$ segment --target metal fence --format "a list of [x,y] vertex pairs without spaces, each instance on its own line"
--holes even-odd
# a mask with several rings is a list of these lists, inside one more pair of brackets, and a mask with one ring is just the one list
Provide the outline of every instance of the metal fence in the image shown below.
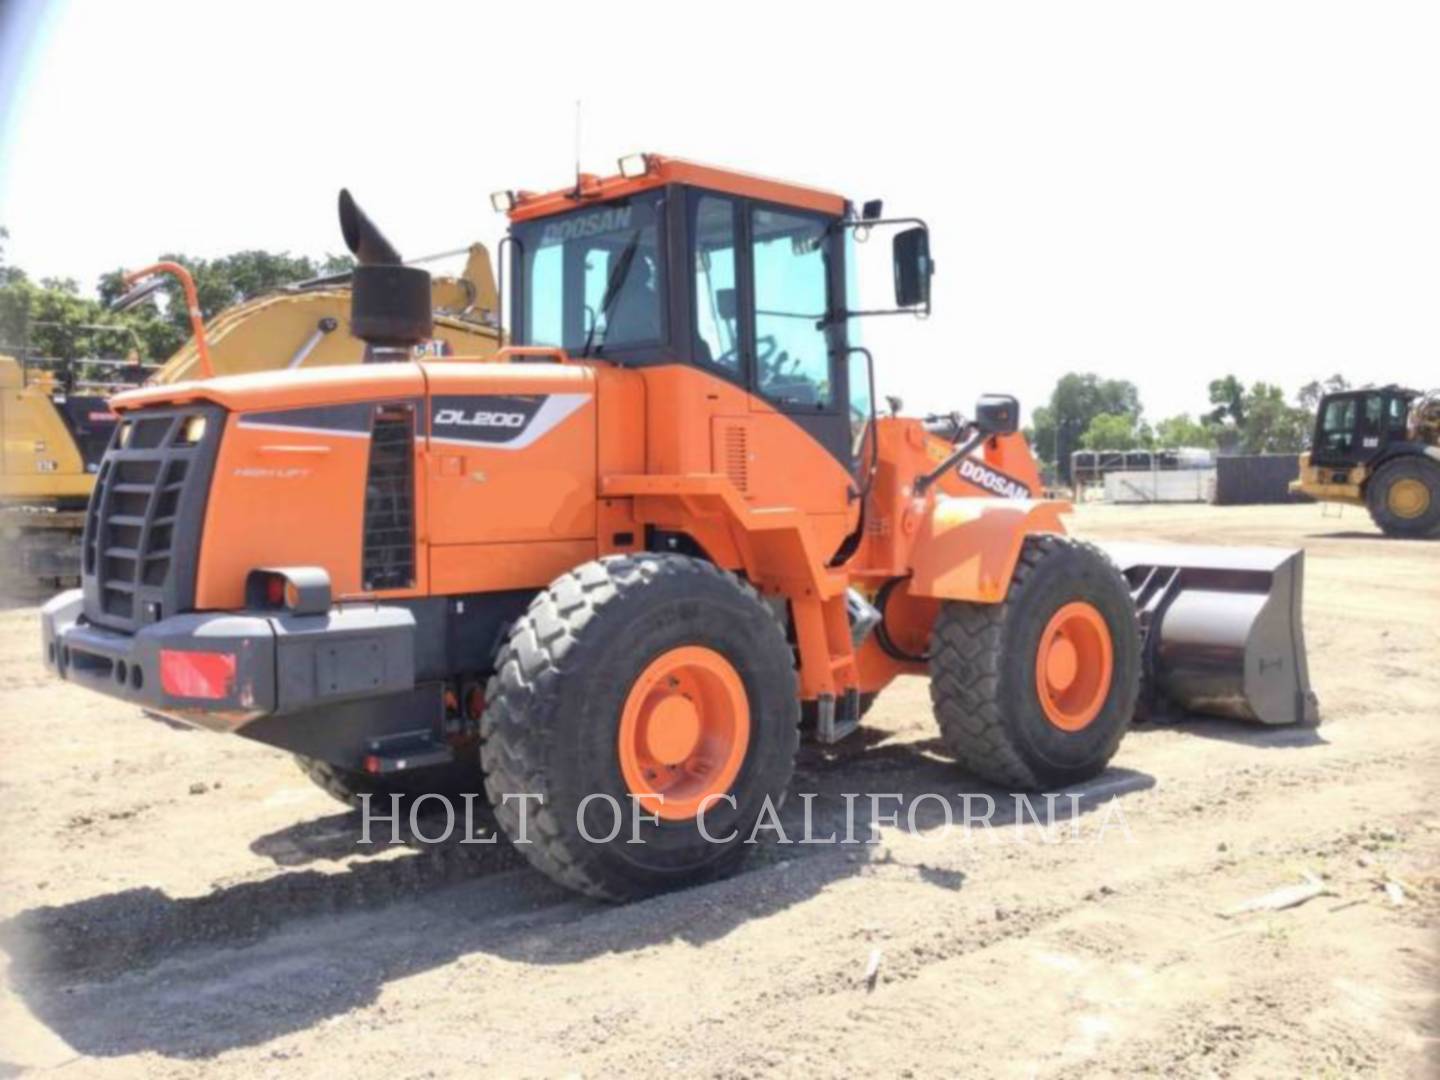
[[1214,498],[1215,505],[1254,505],[1313,501],[1306,496],[1292,495],[1287,491],[1289,482],[1299,477],[1298,454],[1265,454],[1225,456],[1218,458]]

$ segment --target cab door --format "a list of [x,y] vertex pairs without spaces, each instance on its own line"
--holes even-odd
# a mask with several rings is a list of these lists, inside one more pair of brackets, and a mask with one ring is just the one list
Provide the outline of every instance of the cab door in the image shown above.
[[1312,461],[1322,465],[1351,467],[1363,461],[1361,430],[1366,394],[1341,394],[1325,397],[1320,408],[1312,452]]
[[690,276],[695,364],[742,392],[715,391],[711,436],[713,468],[730,477],[752,505],[767,507],[790,507],[834,517],[833,528],[843,528],[854,488],[844,367],[829,316],[836,268],[830,257],[829,217],[786,208],[776,208],[719,193],[697,190],[689,196]]

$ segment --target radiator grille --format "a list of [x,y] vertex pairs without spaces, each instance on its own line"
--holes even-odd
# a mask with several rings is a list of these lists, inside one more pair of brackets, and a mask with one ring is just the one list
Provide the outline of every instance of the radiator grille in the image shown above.
[[362,562],[362,578],[366,591],[407,588],[415,584],[414,499],[414,457],[415,417],[413,407],[406,405],[377,407],[374,419],[366,484]]
[[[224,412],[208,405],[184,409],[148,410],[131,414],[118,426],[97,474],[97,482],[88,507],[82,549],[82,578],[86,614],[93,622],[128,631],[187,609],[193,601],[195,563],[209,474]],[[204,417],[204,426],[189,422]]]

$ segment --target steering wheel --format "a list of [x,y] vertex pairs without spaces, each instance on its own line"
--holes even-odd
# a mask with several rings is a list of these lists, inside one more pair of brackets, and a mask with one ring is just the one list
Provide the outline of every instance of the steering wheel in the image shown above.
[[[756,340],[758,364],[764,365],[773,357],[778,347],[778,343],[774,335],[763,335]],[[715,363],[728,365],[734,363],[738,358],[738,343],[714,359]]]

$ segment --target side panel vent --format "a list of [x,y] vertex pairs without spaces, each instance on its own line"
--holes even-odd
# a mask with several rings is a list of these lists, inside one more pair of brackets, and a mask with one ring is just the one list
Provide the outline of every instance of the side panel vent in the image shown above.
[[715,471],[720,472],[728,478],[742,494],[749,494],[750,453],[749,423],[742,420],[715,418],[713,457]]
[[409,588],[415,584],[415,504],[414,477],[415,412],[411,405],[377,406],[373,424],[366,484],[362,562],[363,587],[368,591]]

